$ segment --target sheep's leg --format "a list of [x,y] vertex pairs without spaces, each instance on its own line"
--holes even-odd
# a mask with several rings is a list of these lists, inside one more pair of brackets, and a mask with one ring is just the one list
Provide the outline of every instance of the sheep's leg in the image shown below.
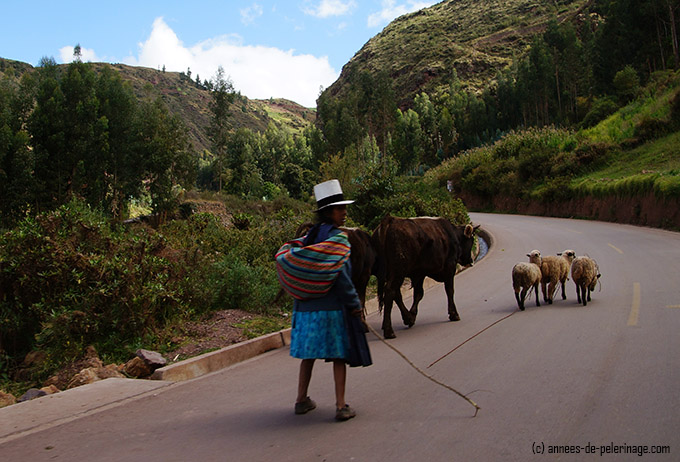
[[591,301],[591,291],[589,286],[587,289],[587,300],[590,301]]
[[542,292],[544,300],[544,302],[548,303],[547,288],[547,283],[543,281],[541,281]]
[[577,301],[580,305],[581,301],[581,299],[580,286],[579,285],[575,283],[577,295]]
[[583,306],[587,306],[587,302],[586,289],[585,285],[582,285],[581,288],[581,297],[583,304]]
[[523,287],[522,286],[521,292],[515,292],[516,299],[520,310],[523,311],[525,310],[524,302],[526,297],[527,289]]
[[562,299],[565,300],[567,299],[565,285],[566,285],[565,281],[561,281],[562,295]]
[[545,289],[543,291],[543,297],[546,302],[548,302],[548,305],[552,305],[552,299],[553,295],[555,292],[555,283],[554,281],[550,281],[550,285],[549,283],[548,286],[547,295]]
[[539,284],[537,283],[533,285],[535,286],[534,287],[536,299],[536,306],[539,307],[540,307],[539,287]]

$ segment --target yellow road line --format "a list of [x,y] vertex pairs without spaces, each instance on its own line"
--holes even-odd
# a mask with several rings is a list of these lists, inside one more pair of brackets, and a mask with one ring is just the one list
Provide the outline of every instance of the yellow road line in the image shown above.
[[633,287],[633,298],[631,310],[628,320],[627,325],[630,326],[636,326],[638,322],[641,295],[640,294],[640,283],[636,282]]
[[610,243],[608,243],[608,247],[609,246],[619,253],[622,254],[623,254],[623,251],[618,248],[612,244]]
[[680,308],[680,305],[667,305],[667,308]]

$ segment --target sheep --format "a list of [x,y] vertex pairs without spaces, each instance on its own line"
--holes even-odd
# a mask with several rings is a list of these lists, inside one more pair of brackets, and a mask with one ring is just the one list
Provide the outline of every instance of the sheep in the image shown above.
[[578,303],[583,303],[583,306],[587,306],[587,302],[591,300],[591,293],[595,288],[596,284],[601,276],[597,262],[593,259],[587,256],[579,256],[574,259],[571,270],[571,276],[576,286]]
[[575,255],[574,250],[565,250],[554,256],[549,256],[543,257],[541,266],[542,276],[541,286],[544,299],[548,304],[552,304],[554,295],[557,290],[558,281],[561,285],[562,291],[562,300],[566,299],[565,283],[569,275],[569,270]]
[[535,290],[536,302],[536,306],[540,306],[540,302],[538,288],[541,278],[541,272],[540,268],[541,260],[540,251],[534,250],[526,255],[530,258],[530,262],[520,262],[513,266],[512,274],[513,287],[518,306],[521,311],[525,310],[524,302],[529,291],[533,288]]

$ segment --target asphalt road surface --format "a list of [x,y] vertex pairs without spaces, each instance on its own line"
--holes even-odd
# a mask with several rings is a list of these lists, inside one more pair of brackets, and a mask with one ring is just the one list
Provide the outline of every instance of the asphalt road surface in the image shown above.
[[[309,391],[319,408],[306,415],[293,415],[298,366],[286,347],[204,377],[167,387],[143,398],[124,401],[110,408],[0,445],[0,461],[388,461],[604,460],[680,460],[680,233],[598,222],[503,215],[471,214],[474,222],[491,232],[495,239],[488,256],[455,278],[455,299],[462,321],[448,322],[445,295],[441,283],[427,290],[414,328],[405,329],[395,308],[393,319],[397,338],[390,341],[423,371],[466,394],[482,407],[477,416],[469,403],[419,374],[394,352],[371,336],[374,366],[348,370],[347,400],[359,413],[354,420],[335,423],[332,366],[318,361]],[[532,297],[523,313],[517,310],[511,283],[511,267],[534,248],[546,256],[569,248],[597,259],[602,272],[601,282],[587,307],[577,304],[573,282],[567,282],[567,299],[536,307]],[[379,315],[369,316],[370,325],[380,330]]]

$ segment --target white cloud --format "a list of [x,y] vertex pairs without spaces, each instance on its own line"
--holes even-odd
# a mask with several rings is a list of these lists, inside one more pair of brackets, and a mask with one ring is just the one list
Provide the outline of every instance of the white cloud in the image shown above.
[[158,18],[154,21],[151,34],[145,42],[139,44],[139,57],[129,57],[125,60],[126,64],[149,67],[155,69],[165,66],[167,71],[186,72],[190,67],[193,79],[198,74],[202,80],[213,78],[219,66],[223,67],[226,75],[230,77],[236,90],[252,99],[286,98],[308,107],[315,107],[320,86],[327,87],[337,79],[338,74],[331,66],[326,56],[318,57],[307,54],[296,54],[294,50],[287,51],[271,47],[244,45],[238,36],[223,36],[203,41],[193,46],[185,46],[171,28],[164,22],[163,18]]
[[356,7],[356,2],[353,0],[346,1],[340,0],[322,0],[316,5],[311,7],[305,8],[304,12],[309,15],[321,18],[326,18],[334,16],[341,16],[349,13],[352,9]]
[[261,6],[257,3],[253,3],[252,5],[246,8],[240,10],[241,22],[246,26],[251,24],[259,17],[263,15],[263,10]]
[[414,1],[410,0],[405,3],[397,4],[396,0],[382,0],[382,10],[376,13],[369,15],[367,23],[369,27],[376,27],[385,25],[394,19],[402,15],[428,7],[438,2],[435,1],[426,2],[418,1]]
[[[74,59],[74,46],[64,46],[59,50],[59,54],[62,63],[71,63]],[[94,50],[81,47],[81,61],[86,62],[99,62],[101,61],[97,56]]]

